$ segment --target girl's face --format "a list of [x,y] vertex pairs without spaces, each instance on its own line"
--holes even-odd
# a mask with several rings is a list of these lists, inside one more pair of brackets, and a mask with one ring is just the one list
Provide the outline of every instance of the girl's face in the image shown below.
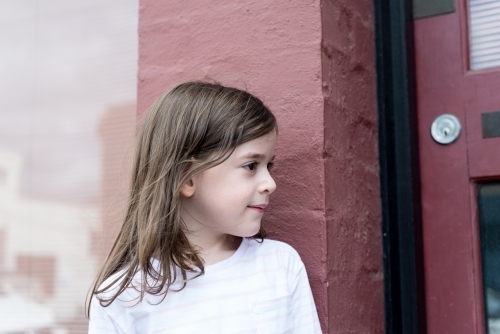
[[188,228],[194,232],[217,234],[227,234],[242,237],[249,237],[255,235],[260,229],[261,219],[269,200],[270,195],[276,189],[276,185],[269,171],[273,161],[276,141],[276,131],[272,132],[238,146],[226,161],[197,175],[182,188],[182,217]]

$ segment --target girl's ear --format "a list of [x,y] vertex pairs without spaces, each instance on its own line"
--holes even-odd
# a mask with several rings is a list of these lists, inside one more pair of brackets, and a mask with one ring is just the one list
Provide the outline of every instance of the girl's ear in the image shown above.
[[183,185],[180,190],[181,195],[188,198],[193,196],[195,191],[195,186],[193,180],[194,179],[191,179]]

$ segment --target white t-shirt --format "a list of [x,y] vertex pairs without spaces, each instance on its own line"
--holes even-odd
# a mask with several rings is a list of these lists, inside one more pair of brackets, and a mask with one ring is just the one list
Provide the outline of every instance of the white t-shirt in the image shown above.
[[[139,294],[135,289],[127,289],[110,306],[104,307],[93,297],[90,318],[89,333],[201,333],[205,334],[244,333],[297,333],[312,334],[321,332],[316,310],[305,268],[297,252],[290,246],[282,242],[266,239],[261,244],[255,240],[244,238],[236,252],[228,259],[205,267],[205,274],[188,282],[182,291],[169,291],[162,302],[163,296],[147,295],[141,303],[132,300]],[[170,289],[175,289],[180,286],[175,282]]]

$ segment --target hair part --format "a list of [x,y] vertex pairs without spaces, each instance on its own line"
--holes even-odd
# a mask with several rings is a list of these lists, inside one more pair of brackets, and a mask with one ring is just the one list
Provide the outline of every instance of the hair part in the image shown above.
[[[194,176],[225,161],[237,146],[277,130],[277,123],[274,116],[261,100],[247,92],[216,83],[188,82],[177,86],[157,99],[148,110],[142,122],[135,148],[127,209],[121,229],[113,244],[109,254],[98,274],[89,292],[97,298],[102,306],[108,306],[131,284],[135,274],[141,271],[141,286],[136,288],[140,293],[139,302],[148,294],[166,296],[170,286],[178,279],[175,268],[179,267],[185,287],[188,271],[198,277],[204,273],[204,265],[198,251],[190,244],[180,213],[180,191],[182,186]],[[264,239],[266,230],[261,226],[259,233],[254,237]],[[151,262],[153,256],[159,260],[160,268],[154,268]],[[87,299],[86,315],[90,315],[91,298]],[[117,272],[116,278],[108,284],[103,283]],[[113,293],[103,296],[113,288]]]

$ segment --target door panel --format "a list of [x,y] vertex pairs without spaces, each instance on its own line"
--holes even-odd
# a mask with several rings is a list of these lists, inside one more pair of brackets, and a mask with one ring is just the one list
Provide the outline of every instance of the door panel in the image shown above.
[[[468,49],[467,4],[465,0],[456,0],[454,13],[414,20],[418,126],[421,177],[423,248],[427,329],[429,334],[451,333],[456,334],[484,333],[486,329],[484,320],[481,263],[476,190],[477,182],[494,179],[500,177],[500,138],[482,138],[481,116],[483,112],[500,111],[500,72],[498,68],[478,71],[469,71]],[[433,120],[441,114],[454,114],[462,124],[462,134],[456,141],[448,145],[440,145],[431,138],[430,129]]]
[[500,158],[500,137],[483,139],[482,130],[481,114],[487,112],[500,111],[500,71],[497,67],[496,69],[477,71],[471,71],[464,76],[465,99],[465,103],[467,122],[467,140],[470,176],[474,178],[497,176],[499,174]]

